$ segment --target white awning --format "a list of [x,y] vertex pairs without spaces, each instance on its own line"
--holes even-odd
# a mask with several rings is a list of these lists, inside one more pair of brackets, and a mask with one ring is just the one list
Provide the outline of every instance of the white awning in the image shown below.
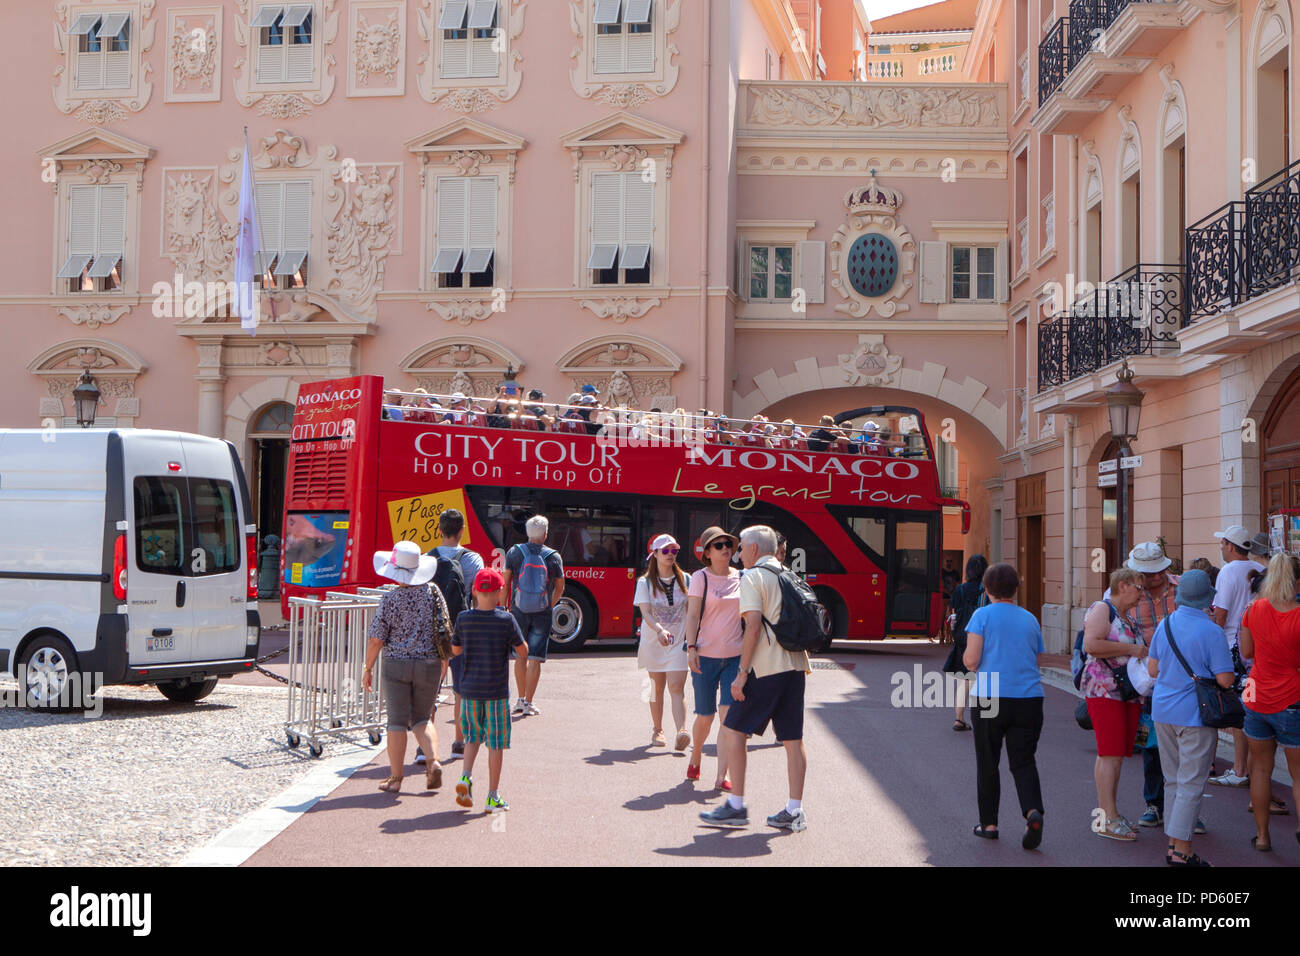
[[488,29],[493,27],[497,12],[497,0],[473,0],[468,20],[468,26],[472,29]]
[[301,26],[313,10],[310,4],[295,4],[287,7],[283,18],[281,22],[282,26],[286,28]]
[[273,274],[278,275],[290,276],[299,271],[307,255],[306,250],[292,250],[282,253],[279,257]]
[[459,30],[465,28],[469,0],[444,0],[443,6],[438,25],[439,30]]
[[593,22],[598,25],[608,25],[618,23],[621,0],[596,0]]
[[96,256],[87,274],[93,278],[103,278],[109,276],[113,270],[121,260],[121,255],[117,253],[110,253]]
[[96,24],[100,19],[100,14],[94,13],[83,13],[78,16],[68,31],[68,35],[87,35],[91,33]]
[[650,249],[649,244],[637,243],[624,246],[620,262],[622,269],[643,269],[646,265]]
[[455,272],[463,251],[458,248],[440,248],[437,252],[430,272],[437,273],[450,273]]
[[98,30],[98,35],[101,39],[114,38],[120,34],[129,20],[129,13],[120,12],[105,14]]
[[273,251],[260,251],[255,254],[254,263],[256,275],[260,276],[268,272],[271,264],[276,255]]
[[608,269],[613,267],[618,251],[618,246],[613,244],[595,244],[592,249],[587,265],[587,269]]
[[625,7],[623,21],[630,24],[644,24],[650,22],[652,0],[625,0]]
[[258,8],[256,15],[250,23],[250,27],[257,28],[264,28],[273,26],[276,20],[285,11],[285,6],[278,4],[270,4]]
[[92,260],[92,256],[88,255],[70,255],[58,272],[58,278],[78,278],[86,268]]
[[494,253],[494,248],[474,248],[469,251],[465,259],[464,272],[477,274],[486,272]]

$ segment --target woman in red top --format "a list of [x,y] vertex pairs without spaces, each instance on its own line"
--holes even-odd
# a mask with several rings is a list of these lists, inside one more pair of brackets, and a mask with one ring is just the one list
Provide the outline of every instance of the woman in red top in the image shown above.
[[[1243,657],[1254,661],[1242,698],[1246,713],[1244,727],[1250,749],[1250,765],[1256,771],[1250,775],[1251,799],[1258,832],[1252,843],[1258,851],[1271,850],[1269,831],[1271,776],[1277,744],[1282,744],[1291,776],[1294,801],[1300,807],[1300,607],[1296,603],[1297,577],[1292,557],[1281,553],[1271,558],[1259,597],[1245,612],[1239,634],[1240,652]],[[1300,829],[1295,836],[1300,843]]]

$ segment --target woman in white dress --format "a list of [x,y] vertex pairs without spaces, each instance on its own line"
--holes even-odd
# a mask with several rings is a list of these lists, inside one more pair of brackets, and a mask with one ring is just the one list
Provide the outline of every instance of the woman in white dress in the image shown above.
[[662,727],[665,685],[670,697],[676,730],[675,749],[682,752],[690,743],[690,735],[685,728],[684,688],[688,672],[688,657],[685,652],[684,631],[686,616],[688,578],[676,562],[680,547],[671,535],[661,533],[652,542],[645,572],[637,581],[634,601],[642,616],[637,664],[648,672],[653,687],[649,703],[653,725],[651,746],[665,746],[666,742]]

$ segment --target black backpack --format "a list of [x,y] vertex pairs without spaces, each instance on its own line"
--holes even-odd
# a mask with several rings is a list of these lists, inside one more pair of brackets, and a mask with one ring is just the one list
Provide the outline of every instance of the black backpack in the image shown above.
[[463,572],[458,561],[437,555],[436,552],[429,552],[437,557],[437,566],[432,581],[442,594],[448,610],[450,622],[454,624],[458,616],[466,608],[466,589]]
[[792,652],[815,651],[822,647],[827,637],[825,622],[827,618],[824,609],[811,587],[793,571],[784,569],[779,572],[770,567],[759,566],[770,573],[777,575],[781,593],[781,611],[776,623],[763,618],[764,622],[784,649]]
[[[1084,669],[1087,663],[1088,655],[1083,651],[1084,629],[1080,628],[1076,636],[1071,657],[1072,680],[1076,690],[1081,689],[1081,683]],[[1108,611],[1108,620],[1113,622],[1118,614],[1110,601],[1105,601]]]

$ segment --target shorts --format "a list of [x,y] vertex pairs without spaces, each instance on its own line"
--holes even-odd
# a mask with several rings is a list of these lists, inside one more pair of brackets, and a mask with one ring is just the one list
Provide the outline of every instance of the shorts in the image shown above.
[[382,686],[387,714],[387,730],[392,731],[407,731],[429,720],[437,694],[442,664],[439,658],[427,659],[384,659],[382,669]]
[[541,663],[546,660],[552,624],[552,609],[530,613],[511,608],[511,612],[514,616],[528,646],[528,660]]
[[713,716],[717,711],[718,706],[730,708],[734,703],[731,693],[731,685],[739,673],[740,656],[721,658],[699,657],[700,673],[691,673],[694,698],[694,714],[701,716]]
[[453,692],[459,695],[460,691],[459,683],[464,674],[464,653],[457,655],[453,655],[449,663],[449,670],[452,681],[452,686]]
[[463,698],[459,725],[466,743],[486,743],[490,750],[500,750],[509,749],[511,736],[511,724],[508,699],[480,700]]
[[1108,698],[1088,697],[1086,701],[1088,714],[1092,722],[1100,757],[1128,757],[1132,755],[1141,711],[1141,699],[1122,701]]
[[805,684],[806,673],[800,670],[791,670],[759,678],[754,676],[752,670],[744,688],[744,699],[731,704],[723,726],[741,733],[763,735],[770,720],[775,731],[776,739],[782,742],[802,739]]
[[1300,707],[1293,707],[1271,714],[1262,714],[1245,707],[1244,732],[1249,739],[1262,741],[1275,740],[1285,748],[1300,749]]

